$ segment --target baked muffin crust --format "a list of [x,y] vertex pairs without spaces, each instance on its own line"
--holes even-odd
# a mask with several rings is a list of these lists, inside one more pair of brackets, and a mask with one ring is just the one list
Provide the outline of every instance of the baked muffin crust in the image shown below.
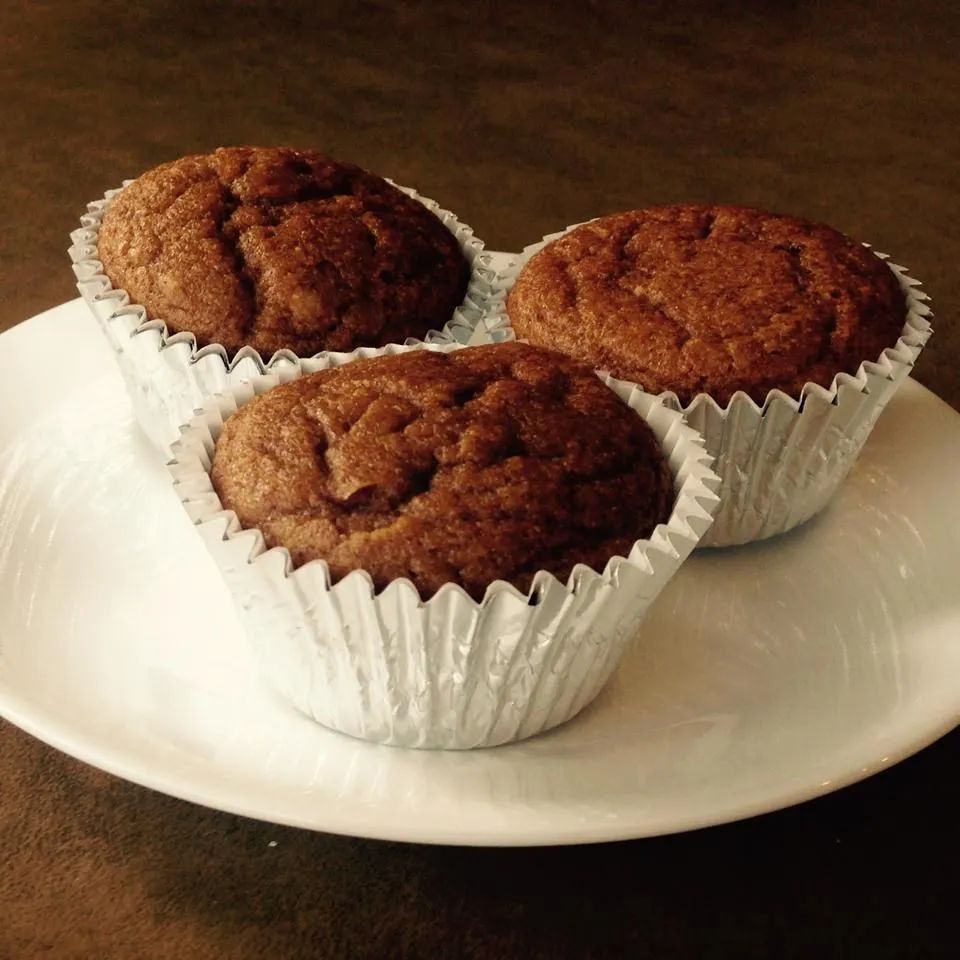
[[115,198],[104,216],[97,250],[107,276],[155,319],[165,320],[170,332],[192,331],[199,346],[221,343],[231,356],[247,344],[267,358],[283,347],[306,357],[323,350],[349,351],[360,345],[381,345],[423,335],[444,325],[464,296],[470,270],[455,238],[434,214],[383,179],[354,166],[333,161],[315,152],[281,148],[236,147],[176,160],[147,171]]
[[422,350],[352,362],[286,383],[250,402],[228,420],[216,446],[211,476],[224,508],[235,511],[243,527],[259,527],[269,546],[286,546],[296,566],[322,557],[336,580],[358,567],[368,571],[379,590],[395,578],[408,577],[426,598],[447,582],[458,583],[479,600],[490,582],[503,578],[525,592],[539,568],[551,571],[564,581],[578,561],[601,571],[612,556],[628,554],[635,540],[649,536],[658,523],[668,521],[674,498],[672,478],[656,438],[645,422],[598,379],[590,368],[560,354],[524,344],[510,343],[442,352]]
[[855,372],[863,360],[877,361],[884,349],[895,345],[905,321],[906,303],[892,271],[863,245],[827,226],[800,219],[734,206],[673,205],[615,214],[581,226],[549,244],[525,265],[508,297],[507,310],[517,336],[558,349],[653,392],[674,391],[684,404],[703,391],[723,405],[740,389],[760,404],[774,387],[796,397],[808,380],[828,387],[838,372]]

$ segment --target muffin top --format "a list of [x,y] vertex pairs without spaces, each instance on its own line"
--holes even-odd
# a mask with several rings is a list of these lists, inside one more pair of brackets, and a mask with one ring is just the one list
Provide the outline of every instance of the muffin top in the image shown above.
[[723,406],[740,389],[760,404],[775,387],[797,398],[806,382],[829,386],[837,372],[855,372],[863,360],[877,361],[883,350],[896,344],[906,318],[906,303],[892,270],[861,244],[825,225],[742,207],[677,205],[619,213],[583,225],[547,245],[524,266],[506,302],[510,321],[518,337],[549,345],[656,393],[673,390],[683,404],[706,392]]
[[360,345],[382,345],[442,327],[463,299],[470,271],[456,239],[434,214],[378,176],[313,152],[282,148],[236,147],[166,163],[143,174],[114,199],[103,218],[97,247],[105,273],[153,318],[165,321],[170,332],[193,332],[199,346],[222,344],[231,356],[246,344],[266,358],[284,347],[304,356],[324,350],[349,351]]
[[357,361],[298,379],[256,398],[228,419],[216,446],[211,476],[222,505],[235,512],[244,528],[259,527],[269,546],[286,546],[296,566],[322,557],[336,580],[359,567],[368,572],[379,590],[395,578],[408,577],[426,598],[447,582],[458,583],[479,600],[490,582],[503,578],[526,592],[537,570],[548,569],[564,582],[577,562],[601,571],[611,556],[628,554],[634,542],[668,519],[673,505],[672,478],[656,438],[644,421],[597,378],[589,367],[554,352],[517,342],[442,352],[423,350]]

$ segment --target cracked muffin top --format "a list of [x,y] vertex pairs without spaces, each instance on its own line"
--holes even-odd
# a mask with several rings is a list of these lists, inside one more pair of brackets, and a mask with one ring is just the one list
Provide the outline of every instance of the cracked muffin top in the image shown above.
[[602,383],[589,367],[555,352],[518,342],[441,352],[422,350],[356,361],[304,377],[261,395],[228,419],[216,446],[210,477],[224,507],[235,512],[244,528],[259,527],[269,546],[286,546],[295,565],[325,558],[335,581],[358,567],[368,572],[379,590],[395,578],[408,577],[426,598],[447,582],[458,583],[479,601],[489,583],[502,578],[526,592],[537,570],[546,569],[564,581],[579,562],[601,571],[612,556],[627,556],[635,540],[649,536],[658,523],[668,521],[674,499],[672,477],[656,438],[643,419]]
[[378,176],[313,152],[282,148],[236,147],[179,159],[146,172],[114,198],[103,219],[98,247],[105,274],[152,318],[165,321],[170,332],[193,332],[199,346],[222,344],[231,356],[246,344],[266,358],[284,347],[304,357],[324,350],[349,351],[361,345],[382,345],[442,327],[463,299],[470,271],[456,239],[431,211]]
[[807,381],[828,387],[838,372],[854,373],[862,361],[877,361],[884,349],[895,346],[906,318],[906,302],[892,270],[861,244],[826,225],[752,209],[729,206],[676,205],[625,212],[583,224],[548,245],[526,263],[508,297],[507,312],[517,336],[558,349],[655,393],[673,390],[684,405],[703,392],[724,406],[736,391],[744,391],[760,404],[775,387],[796,398]]

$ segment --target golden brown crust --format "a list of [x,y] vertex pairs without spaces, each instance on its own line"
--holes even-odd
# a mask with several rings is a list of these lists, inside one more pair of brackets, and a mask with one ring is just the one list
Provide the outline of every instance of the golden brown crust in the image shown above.
[[546,246],[526,264],[508,298],[508,314],[517,336],[558,349],[653,392],[674,391],[684,404],[703,391],[723,405],[740,389],[760,403],[776,387],[797,398],[808,380],[828,387],[838,372],[855,372],[863,360],[877,361],[884,349],[894,346],[905,322],[905,299],[891,270],[866,248],[828,226],[757,210],[727,206],[676,205],[625,212],[585,224]]
[[357,567],[368,571],[378,589],[400,576],[410,578],[425,597],[447,582],[458,583],[479,600],[490,582],[501,578],[526,591],[537,569],[547,569],[564,581],[577,562],[601,570],[613,555],[627,555],[634,541],[668,519],[673,500],[672,479],[653,431],[585,366],[554,352],[510,342],[441,353],[424,350],[354,362],[299,379],[255,399],[228,420],[216,448],[211,478],[225,508],[235,511],[243,527],[259,527],[270,546],[286,546],[296,565],[325,558],[336,580]]
[[219,342],[231,354],[249,344],[266,358],[284,347],[306,357],[323,350],[349,351],[361,345],[383,345],[443,327],[464,296],[469,270],[455,237],[429,210],[377,176],[313,152],[281,148],[236,147],[180,159],[145,172],[113,201],[104,217],[99,238],[99,255],[109,279],[147,309],[149,318],[165,320],[170,332],[192,331],[200,347]]

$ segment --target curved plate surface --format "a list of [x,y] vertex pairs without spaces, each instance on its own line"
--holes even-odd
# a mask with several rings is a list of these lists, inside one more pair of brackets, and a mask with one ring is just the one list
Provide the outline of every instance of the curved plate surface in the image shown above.
[[53,746],[117,775],[195,802],[250,816],[320,830],[411,841],[472,844],[552,844],[640,837],[723,822],[786,806],[860,779],[913,752],[954,727],[960,718],[960,516],[954,490],[960,462],[960,416],[923,388],[909,381],[887,410],[838,499],[822,516],[779,541],[694,556],[657,602],[632,653],[597,701],[572,723],[526,743],[469,753],[428,753],[367,745],[319,728],[262,689],[224,587],[174,496],[159,457],[138,433],[110,353],[80,300],[42,314],[0,337],[0,714]]

